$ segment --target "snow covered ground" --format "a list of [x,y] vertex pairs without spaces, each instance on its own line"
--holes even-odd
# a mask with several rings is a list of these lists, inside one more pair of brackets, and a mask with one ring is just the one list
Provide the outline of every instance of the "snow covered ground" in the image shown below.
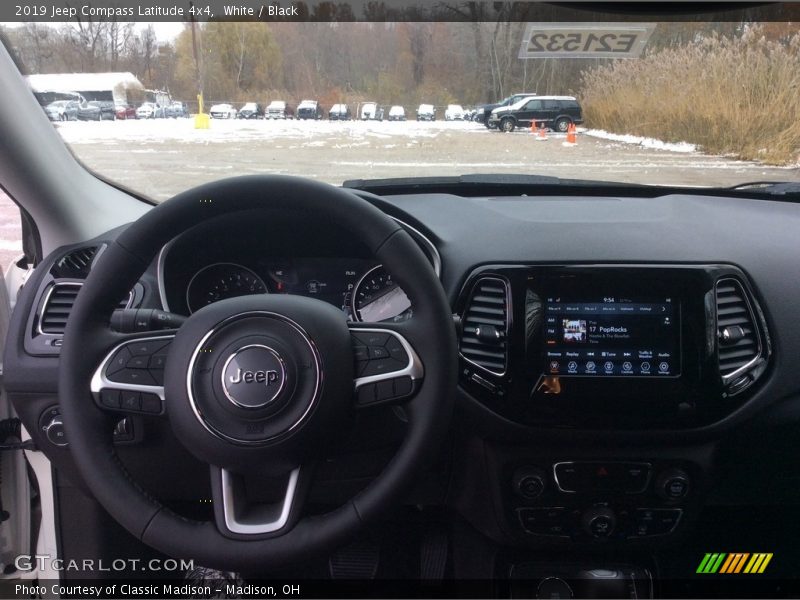
[[646,148],[682,153],[691,153],[699,151],[696,145],[686,142],[671,143],[656,139],[628,134],[617,134],[598,129],[585,129],[579,128],[580,133],[594,137],[628,144],[637,145]]

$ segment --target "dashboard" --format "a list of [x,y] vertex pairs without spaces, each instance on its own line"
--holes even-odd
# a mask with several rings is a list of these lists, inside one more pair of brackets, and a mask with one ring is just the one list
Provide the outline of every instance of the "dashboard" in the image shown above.
[[[415,189],[384,196],[357,192],[404,226],[432,262],[452,307],[460,349],[459,384],[452,450],[439,458],[448,465],[432,475],[421,503],[448,503],[487,537],[504,544],[595,543],[601,537],[623,545],[679,534],[699,512],[713,477],[717,447],[765,413],[791,422],[800,411],[800,382],[794,362],[800,351],[796,312],[800,291],[796,234],[800,227],[800,205],[789,203],[670,194],[659,197],[466,196]],[[245,294],[296,294],[325,300],[352,321],[381,322],[413,319],[413,304],[388,273],[348,232],[309,216],[300,222],[285,215],[256,213],[214,220],[190,230],[166,245],[120,307],[157,308],[187,316],[220,299]],[[45,431],[57,408],[58,351],[70,305],[106,241],[118,234],[121,228],[100,239],[59,250],[39,267],[18,299],[5,358],[5,384],[28,429],[61,469],[70,470],[69,449],[52,445]],[[359,452],[370,453],[389,444],[403,427],[402,411],[375,409],[357,436]],[[136,462],[136,445],[144,438],[175,445],[147,419],[131,416],[116,438],[128,460]],[[363,481],[365,462],[349,469],[336,462],[325,497],[347,496],[349,483]],[[203,491],[172,492],[167,477],[149,471],[145,460],[139,467],[159,493],[195,497]],[[170,446],[177,471],[189,460]]]

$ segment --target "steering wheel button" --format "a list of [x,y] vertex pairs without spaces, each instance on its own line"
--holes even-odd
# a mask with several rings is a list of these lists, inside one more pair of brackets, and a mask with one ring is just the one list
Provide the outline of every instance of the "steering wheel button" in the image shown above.
[[100,400],[102,405],[108,408],[117,409],[120,407],[120,394],[119,390],[109,389],[105,389],[101,391]]
[[391,335],[385,347],[391,357],[396,360],[401,361],[405,365],[409,362],[408,356],[404,348],[398,339]]
[[395,392],[394,387],[393,380],[387,380],[381,381],[376,383],[376,401],[380,402],[381,401],[389,400],[395,397]]
[[127,411],[140,411],[142,404],[140,392],[135,391],[123,390],[120,395],[121,399],[120,408]]
[[147,340],[145,341],[135,342],[128,345],[127,347],[133,355],[150,356],[154,354],[168,344],[169,340]]
[[157,354],[150,357],[149,362],[149,369],[165,369],[167,354]]
[[109,380],[120,383],[136,384],[141,385],[156,385],[155,381],[148,371],[139,369],[132,369],[126,368],[108,376]]
[[113,374],[126,367],[131,355],[126,346],[117,351],[107,365],[107,375]]
[[365,405],[373,403],[376,401],[376,385],[371,383],[362,385],[358,390],[358,394],[357,399],[359,405]]
[[156,385],[163,386],[164,384],[164,371],[159,369],[157,370],[150,369],[149,372],[154,381]]
[[369,346],[369,360],[388,358],[389,357],[389,353],[385,347],[381,346]]
[[142,356],[136,355],[131,357],[128,361],[126,367],[132,369],[144,369],[148,367],[149,359],[147,356]]
[[377,332],[372,332],[360,331],[357,333],[353,333],[353,337],[361,344],[368,346],[384,346],[390,337],[390,334]]
[[395,397],[399,398],[411,394],[413,387],[413,382],[411,377],[406,376],[404,377],[398,377],[393,380],[394,384],[394,389]]
[[382,359],[370,360],[367,364],[361,375],[366,376],[378,375],[392,372],[400,369],[404,365],[399,365],[399,363],[393,359],[389,358],[384,358]]
[[160,414],[162,407],[162,403],[159,397],[154,394],[146,393],[141,393],[141,408],[142,412],[150,414]]
[[355,361],[359,362],[368,360],[370,356],[368,350],[367,346],[359,345],[355,345],[353,349],[354,357]]

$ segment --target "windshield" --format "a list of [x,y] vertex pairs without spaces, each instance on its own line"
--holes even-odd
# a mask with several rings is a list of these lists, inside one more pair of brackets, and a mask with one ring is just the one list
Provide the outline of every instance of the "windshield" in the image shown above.
[[130,23],[94,21],[63,23],[4,23],[2,35],[24,70],[34,95],[57,92],[134,107],[130,113],[50,119],[54,128],[77,157],[96,174],[160,202],[194,185],[226,176],[257,173],[294,174],[337,184],[353,179],[490,174],[552,175],[563,178],[691,187],[727,187],[750,181],[800,181],[800,36],[796,22],[755,19],[743,11],[691,21],[624,22],[584,17],[593,28],[581,29],[575,18],[561,20],[555,7],[550,20],[531,23],[494,13],[478,22],[264,22]]

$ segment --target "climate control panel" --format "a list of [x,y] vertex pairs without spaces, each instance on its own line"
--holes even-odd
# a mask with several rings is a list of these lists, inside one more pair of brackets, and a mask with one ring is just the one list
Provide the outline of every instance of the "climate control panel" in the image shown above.
[[511,521],[528,537],[544,541],[556,539],[588,542],[637,540],[668,536],[678,530],[692,501],[693,489],[690,465],[641,460],[631,461],[597,460],[555,460],[514,466],[509,472],[511,476],[509,500]]

